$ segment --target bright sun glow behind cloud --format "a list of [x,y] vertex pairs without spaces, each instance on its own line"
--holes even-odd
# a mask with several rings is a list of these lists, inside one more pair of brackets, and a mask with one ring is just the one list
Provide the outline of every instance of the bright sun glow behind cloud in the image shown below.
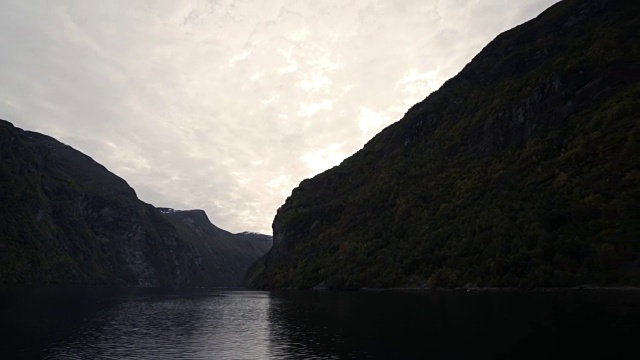
[[390,119],[383,113],[379,113],[372,110],[366,107],[360,107],[360,113],[358,117],[358,122],[361,132],[361,140],[365,141],[377,133],[390,123]]
[[339,145],[335,144],[332,144],[325,148],[315,150],[304,154],[301,158],[307,165],[313,174],[317,174],[339,164],[348,154],[344,153]]

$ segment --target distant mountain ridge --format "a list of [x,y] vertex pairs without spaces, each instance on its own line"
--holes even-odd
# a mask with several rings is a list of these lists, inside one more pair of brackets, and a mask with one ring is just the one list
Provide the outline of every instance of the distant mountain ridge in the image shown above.
[[218,284],[229,284],[226,286],[238,286],[242,284],[245,275],[250,266],[270,249],[272,244],[272,236],[246,232],[234,234],[217,227],[210,222],[205,212],[201,210],[193,210],[164,212],[162,213],[176,229],[178,238],[189,239],[190,243],[199,248],[206,260],[200,263],[201,271],[211,276],[211,282]]
[[[202,210],[165,212],[139,200],[134,190],[123,180],[89,157],[48,136],[16,128],[10,123],[0,119],[0,283],[47,283],[122,284],[146,286],[239,286],[247,267],[267,251],[271,243],[270,236],[261,235],[231,234],[214,226]],[[191,219],[188,231],[177,219]]]
[[272,250],[255,265],[246,278],[247,286],[260,289],[315,288],[459,287],[463,286],[522,287],[572,286],[586,283],[640,285],[640,16],[640,2],[617,0],[566,0],[555,4],[535,19],[502,34],[492,41],[458,74],[367,143],[364,148],[335,167],[301,183],[279,209],[273,223],[274,244]]

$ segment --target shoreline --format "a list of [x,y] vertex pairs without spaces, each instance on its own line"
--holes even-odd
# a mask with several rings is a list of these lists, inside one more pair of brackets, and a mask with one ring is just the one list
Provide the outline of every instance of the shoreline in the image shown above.
[[346,292],[556,292],[579,291],[622,291],[627,292],[640,291],[640,286],[621,285],[607,286],[601,286],[592,284],[588,284],[568,287],[534,287],[530,288],[518,287],[486,287],[468,286],[452,288],[411,287],[373,288],[365,287],[361,288],[339,289],[333,289],[321,287],[317,287],[305,289],[255,289],[243,287],[219,287],[197,286],[148,286],[105,284],[62,284],[58,283],[48,284],[22,284],[10,283],[8,284],[0,283],[0,290],[15,289],[26,289],[33,288],[37,289],[48,288],[68,288],[101,289],[118,288],[131,290],[136,289],[185,291],[194,290],[214,290],[237,291],[291,291]]
[[[468,287],[446,288],[409,287],[381,288],[366,288],[356,289],[352,291],[377,292],[461,292],[498,292],[502,291],[517,292],[552,292],[575,291],[640,291],[640,287],[632,286],[601,286],[589,284],[569,287],[541,287],[529,288],[507,287]],[[332,290],[326,289],[329,291],[345,291],[343,290]]]

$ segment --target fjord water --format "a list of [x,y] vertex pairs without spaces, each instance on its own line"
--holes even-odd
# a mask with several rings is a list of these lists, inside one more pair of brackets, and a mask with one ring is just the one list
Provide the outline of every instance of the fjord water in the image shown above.
[[580,291],[374,292],[275,292],[95,287],[47,287],[43,288],[0,288],[3,345],[0,354],[1,359],[361,359],[530,358],[556,358],[562,355],[613,358],[636,349],[640,323],[640,291]]

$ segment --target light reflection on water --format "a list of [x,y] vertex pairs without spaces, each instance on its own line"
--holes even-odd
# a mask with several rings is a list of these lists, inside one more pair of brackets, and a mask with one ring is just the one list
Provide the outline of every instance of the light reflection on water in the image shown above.
[[227,292],[222,291],[194,296],[152,296],[129,299],[98,313],[69,341],[55,344],[45,351],[46,359],[211,359],[261,359],[272,358],[269,353],[269,331],[267,319],[270,299],[268,293],[254,292]]
[[45,288],[0,289],[0,318],[3,322],[0,328],[0,359],[291,359],[387,359],[506,358],[554,358],[553,354],[569,351],[575,356],[613,358],[635,349],[640,323],[640,291],[616,292],[435,292],[431,293],[301,292],[267,292],[212,290],[177,290],[99,287],[49,287]]

